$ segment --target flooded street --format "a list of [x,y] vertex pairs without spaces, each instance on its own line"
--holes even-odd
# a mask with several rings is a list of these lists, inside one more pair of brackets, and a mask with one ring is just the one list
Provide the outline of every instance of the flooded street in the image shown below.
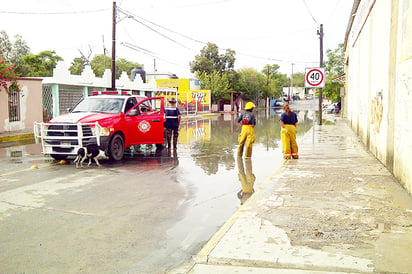
[[[39,145],[31,144],[0,149],[0,240],[3,249],[0,256],[1,270],[7,272],[133,272],[158,273],[184,262],[199,251],[204,243],[216,232],[247,198],[238,194],[245,180],[256,191],[282,160],[280,141],[279,110],[256,111],[257,125],[255,129],[256,139],[251,160],[237,159],[236,152],[240,127],[236,122],[236,114],[226,114],[205,118],[184,120],[181,125],[177,153],[169,152],[166,148],[157,152],[154,146],[144,146],[131,150],[121,162],[103,162],[101,169],[94,166],[77,170],[72,163],[60,164],[41,154]],[[296,110],[299,121],[297,130],[298,140],[313,126],[313,111]],[[300,109],[310,108],[302,102]]]

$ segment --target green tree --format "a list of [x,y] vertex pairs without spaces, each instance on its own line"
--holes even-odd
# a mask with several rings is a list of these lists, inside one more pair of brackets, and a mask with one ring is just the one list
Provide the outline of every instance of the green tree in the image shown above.
[[14,42],[11,42],[8,35],[5,31],[0,31],[0,55],[3,56],[3,61],[7,63],[15,65],[14,71],[17,75],[24,76],[22,69],[21,63],[22,57],[30,53],[30,49],[27,44],[22,38],[19,34],[14,36]]
[[74,75],[81,75],[82,72],[86,64],[88,64],[88,61],[82,56],[83,57],[78,57],[74,58],[72,62],[70,67],[69,68],[70,73]]
[[332,50],[328,49],[326,52],[327,56],[327,60],[324,64],[327,72],[328,74],[332,74],[332,76],[336,76],[341,75],[344,73],[344,65],[345,61],[343,47],[344,49],[344,44],[340,43],[336,49],[332,51]]
[[103,73],[104,73],[105,69],[111,69],[111,57],[107,56],[103,54],[98,54],[93,57],[91,62],[90,63],[92,69],[94,73],[97,77],[102,77]]
[[252,100],[258,103],[258,99],[262,97],[262,95],[267,89],[267,80],[266,76],[252,68],[243,68],[238,71],[239,76],[239,80],[236,84],[235,89],[237,91],[245,92],[245,98],[248,100]]
[[0,32],[0,54],[3,58],[3,60],[1,61],[10,62],[12,58],[12,44],[7,33],[3,30],[1,31]]
[[287,85],[288,81],[286,75],[282,74],[278,71],[280,67],[278,64],[267,64],[261,71],[263,75],[265,75],[266,79],[267,93],[263,95],[265,95],[265,97],[273,97],[277,98],[282,96],[282,91],[284,86]]
[[28,46],[26,41],[22,39],[22,36],[20,35],[15,35],[15,39],[12,47],[11,56],[11,60],[10,60],[13,64],[17,64],[21,61],[22,57],[28,54],[30,54],[30,49]]
[[301,72],[298,72],[293,74],[293,86],[296,87],[304,87],[305,81],[305,74]]
[[201,51],[200,54],[195,56],[195,60],[190,63],[191,72],[194,72],[200,81],[203,88],[212,90],[212,102],[215,103],[222,99],[226,99],[230,98],[229,92],[233,87],[238,78],[236,71],[234,70],[235,58],[235,50],[227,49],[224,54],[220,54],[217,45],[209,42]]
[[116,61],[116,77],[120,77],[120,76],[123,71],[127,73],[130,78],[131,76],[131,72],[134,68],[139,67],[144,67],[142,66],[144,65],[133,62],[127,60],[123,58],[118,58]]
[[339,47],[332,51],[329,48],[326,52],[327,56],[327,61],[325,61],[325,68],[327,77],[326,78],[326,82],[325,87],[323,90],[323,96],[328,98],[334,102],[340,101],[340,88],[343,87],[343,83],[336,82],[334,79],[339,76],[343,75],[344,71],[344,56],[343,45],[342,43],[337,46]]
[[212,103],[216,103],[221,100],[230,98],[229,92],[230,90],[230,86],[228,78],[226,73],[221,74],[216,71],[210,73],[204,72],[200,72],[196,74],[201,84],[202,89],[206,89],[211,90]]
[[276,79],[279,83],[279,93],[281,97],[283,91],[283,87],[285,87],[289,86],[289,82],[290,82],[286,74],[278,74],[276,78]]
[[[102,77],[103,73],[104,73],[105,69],[111,69],[111,65],[112,61],[111,57],[107,56],[103,54],[99,54],[94,56],[91,62],[91,66],[94,73],[97,77]],[[127,72],[127,73],[130,78],[131,70],[134,68],[138,67],[142,67],[142,65],[134,62],[129,61],[123,58],[120,58],[116,59],[116,72],[115,74],[117,79],[118,79],[123,71]],[[84,68],[85,62],[84,64],[82,69]]]
[[14,36],[14,42],[11,42],[7,33],[3,30],[4,31],[0,31],[0,55],[2,55],[5,61],[10,63],[15,64],[19,62],[23,56],[30,53],[30,49],[27,44],[27,42],[23,40],[21,35],[18,35],[18,34]]
[[46,50],[34,55],[35,54],[28,54],[22,57],[19,67],[20,67],[22,76],[32,77],[30,76],[39,77],[49,77],[53,75],[53,70],[56,66],[58,61],[62,61],[63,60],[60,56],[56,55],[55,51]]
[[234,70],[235,58],[235,51],[228,49],[226,50],[225,54],[219,54],[219,49],[216,44],[209,43],[201,50],[200,55],[196,55],[194,61],[190,62],[190,68],[192,73],[197,72],[202,72],[211,73],[215,71],[220,73]]

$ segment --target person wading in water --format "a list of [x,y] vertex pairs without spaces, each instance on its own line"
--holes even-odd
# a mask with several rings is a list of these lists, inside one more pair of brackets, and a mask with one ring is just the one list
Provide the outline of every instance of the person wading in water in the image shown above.
[[298,160],[298,146],[296,140],[296,129],[298,121],[296,113],[292,112],[289,105],[285,104],[283,107],[284,111],[280,117],[281,131],[282,151],[285,159],[291,159],[291,157]]
[[251,157],[252,153],[252,146],[256,138],[254,132],[254,128],[256,124],[256,120],[254,115],[253,110],[255,106],[253,102],[248,102],[245,106],[245,112],[240,115],[237,121],[242,127],[240,135],[238,137],[239,146],[238,147],[238,151],[237,155],[241,157],[243,154],[244,147],[246,143],[246,148],[245,157]]

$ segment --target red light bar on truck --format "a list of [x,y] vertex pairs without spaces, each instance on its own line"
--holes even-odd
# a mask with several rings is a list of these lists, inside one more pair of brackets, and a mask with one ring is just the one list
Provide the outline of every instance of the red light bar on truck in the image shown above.
[[92,91],[92,95],[131,95],[131,92],[129,91]]

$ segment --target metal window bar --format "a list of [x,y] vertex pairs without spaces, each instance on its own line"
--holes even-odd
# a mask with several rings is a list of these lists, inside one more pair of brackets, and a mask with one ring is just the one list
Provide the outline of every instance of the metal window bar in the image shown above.
[[68,109],[72,107],[79,101],[80,101],[83,96],[83,87],[77,87],[66,85],[60,85],[59,88],[59,106],[60,114],[64,114],[68,112]]
[[20,113],[20,92],[18,91],[13,91],[8,94],[8,104],[9,116],[9,120],[10,122],[19,121],[21,120]]

